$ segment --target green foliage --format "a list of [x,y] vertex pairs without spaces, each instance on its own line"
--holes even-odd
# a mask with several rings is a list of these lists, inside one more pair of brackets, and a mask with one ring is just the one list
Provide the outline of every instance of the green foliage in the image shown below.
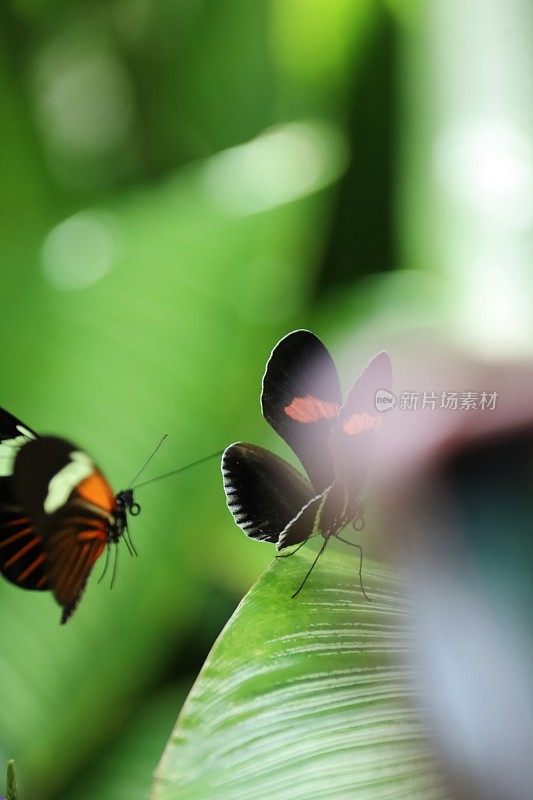
[[420,798],[426,800],[442,797],[423,738],[422,725],[408,702],[414,690],[413,677],[402,660],[409,647],[408,617],[401,593],[401,579],[374,563],[364,563],[364,578],[372,603],[362,598],[352,554],[330,552],[336,545],[330,545],[300,595],[291,599],[314,555],[308,547],[289,558],[276,561],[246,596],[214,646],[186,702],[156,774],[152,800],[235,800],[239,798],[294,800],[356,798]]

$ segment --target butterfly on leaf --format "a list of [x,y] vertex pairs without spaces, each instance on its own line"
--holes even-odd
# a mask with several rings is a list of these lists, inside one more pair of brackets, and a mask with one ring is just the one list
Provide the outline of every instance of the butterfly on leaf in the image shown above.
[[376,410],[376,393],[381,390],[390,392],[392,385],[392,368],[388,354],[382,351],[373,358],[354,383],[343,405],[338,374],[330,353],[317,336],[306,330],[297,330],[284,337],[274,348],[267,363],[262,385],[261,407],[264,418],[293,450],[305,469],[307,478],[277,455],[257,445],[241,442],[230,445],[224,452],[221,465],[227,504],[237,524],[249,538],[276,544],[278,551],[292,545],[302,546],[314,533],[321,535],[324,541],[309,571],[293,597],[300,591],[331,537],[335,537],[362,551],[360,546],[340,536],[344,528],[351,524],[358,530],[363,525],[361,491],[372,457],[378,432],[382,425],[383,412]]
[[133,489],[122,490],[115,495],[103,474],[86,453],[64,439],[52,436],[40,436],[7,411],[0,409],[0,572],[9,582],[26,589],[51,592],[62,609],[61,623],[66,623],[77,607],[94,564],[106,548],[117,543],[125,534],[129,549],[133,547],[128,535],[127,514],[137,515],[140,509],[133,496]]

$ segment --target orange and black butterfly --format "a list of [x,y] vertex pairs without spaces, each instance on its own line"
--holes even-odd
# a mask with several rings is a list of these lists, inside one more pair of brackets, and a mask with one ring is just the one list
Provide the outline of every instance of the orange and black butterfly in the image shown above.
[[360,495],[375,445],[376,435],[382,423],[382,413],[376,409],[376,391],[390,392],[392,385],[392,366],[387,352],[381,352],[373,358],[355,382],[343,405],[337,370],[330,354],[319,338],[307,330],[298,330],[287,335],[276,345],[267,363],[262,385],[261,404],[263,416],[298,456],[308,475],[308,480],[285,461],[267,450],[253,444],[238,442],[229,446],[222,456],[222,471],[227,504],[238,526],[251,538],[276,544],[278,551],[290,545],[302,546],[313,534],[323,535],[322,546],[303,582],[293,596],[298,594],[330,538],[335,537],[361,550],[360,546],[339,536],[343,529],[350,524],[360,530],[363,510]]
[[76,608],[94,564],[107,547],[118,542],[127,530],[127,513],[137,515],[141,509],[134,501],[132,488],[115,495],[103,474],[86,453],[64,439],[51,436],[40,436],[8,412],[0,408],[0,572],[11,583],[26,589],[52,592],[62,609],[61,623],[67,622]]

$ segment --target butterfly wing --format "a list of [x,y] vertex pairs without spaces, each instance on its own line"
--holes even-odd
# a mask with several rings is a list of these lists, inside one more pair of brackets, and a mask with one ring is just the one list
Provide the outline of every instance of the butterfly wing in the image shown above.
[[0,483],[0,572],[8,581],[23,588],[37,590],[45,590],[49,588],[45,570],[46,564],[46,558],[42,545],[42,536],[38,532],[25,511],[14,500],[13,495],[6,478],[1,478]]
[[[13,415],[4,409],[0,409],[0,456],[14,456],[21,446],[31,439],[37,438],[37,434]],[[10,474],[4,472],[4,468],[0,468],[0,474]]]
[[95,563],[106,547],[107,539],[104,522],[98,525],[93,521],[80,519],[78,509],[71,509],[69,513],[64,513],[61,527],[55,526],[44,542],[48,559],[48,575],[51,589],[57,602],[63,609],[61,623],[67,622],[75,610],[81,598],[91,571]]
[[375,397],[378,390],[382,389],[392,391],[392,367],[388,354],[382,351],[373,358],[355,382],[348,395],[346,402],[339,412],[338,420],[331,436],[331,446],[335,470],[335,480],[342,482],[351,498],[356,498],[360,492],[370,463],[378,432],[381,426],[383,413],[376,410]]
[[[11,486],[12,482],[9,480],[13,474],[15,458],[22,447],[37,437],[36,433],[26,426],[17,418],[5,410],[0,408],[0,485],[6,487]],[[4,492],[4,497],[7,489]]]
[[286,547],[300,543],[306,540],[315,533],[322,533],[321,518],[321,511],[330,488],[329,486],[323,493],[312,498],[287,524],[280,535],[277,544],[277,549],[281,550]]
[[252,444],[239,442],[231,445],[224,451],[221,464],[224,487],[228,507],[238,525],[249,538],[275,543],[286,526],[296,515],[314,496],[313,489],[307,480],[285,461],[267,450]]
[[48,589],[45,568],[46,557],[42,547],[42,536],[37,532],[26,511],[17,501],[15,496],[12,477],[15,459],[19,450],[38,435],[6,410],[0,408],[0,573],[10,582],[27,589],[44,590]]
[[46,588],[50,589],[63,609],[62,623],[68,620],[77,606],[92,568],[108,542],[108,527],[113,524],[116,513],[116,502],[110,486],[87,454],[68,441],[55,437],[40,437],[23,446],[16,457],[13,478],[15,496],[42,537],[41,544],[45,558],[43,566],[47,580]]
[[274,348],[267,364],[262,386],[261,405],[264,417],[274,429],[289,445],[300,459],[310,478],[316,494],[325,490],[333,481],[333,466],[328,443],[329,435],[335,422],[341,402],[340,385],[335,365],[327,349],[315,335],[305,330],[298,330],[287,335]]

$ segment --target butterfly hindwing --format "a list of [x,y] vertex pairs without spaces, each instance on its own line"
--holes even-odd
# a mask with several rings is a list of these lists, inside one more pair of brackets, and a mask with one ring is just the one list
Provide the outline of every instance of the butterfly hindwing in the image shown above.
[[36,530],[26,512],[14,502],[7,478],[0,479],[0,571],[7,580],[23,588],[37,590],[44,590],[49,588],[45,570],[46,557],[42,546],[42,537]]
[[341,394],[337,370],[329,352],[319,339],[309,331],[299,330],[286,335],[275,347],[267,364],[262,386],[261,405],[264,417],[274,429],[289,445],[300,459],[310,478],[316,494],[325,490],[333,481],[333,466],[329,448],[329,436],[341,404]]
[[56,528],[50,533],[45,542],[49,565],[48,570],[50,586],[56,600],[63,609],[61,624],[67,622],[80,600],[92,568],[106,546],[107,540],[104,523],[92,523],[95,527],[84,527],[84,520],[77,517],[75,511],[71,516],[63,512],[64,519],[62,527]]
[[21,448],[37,436],[30,428],[4,409],[0,409],[0,572],[8,581],[26,589],[43,590],[48,589],[45,571],[45,556],[42,546],[42,537],[36,530],[25,509],[18,503],[15,495],[12,475],[16,457]]
[[323,493],[312,498],[286,526],[280,535],[277,544],[277,549],[280,550],[286,547],[300,543],[306,540],[315,533],[320,533],[320,512],[329,489],[326,489]]
[[276,543],[280,535],[287,525],[314,496],[314,492],[309,482],[288,463],[272,453],[256,445],[240,442],[231,445],[225,450],[222,459],[222,469],[225,492],[228,506],[237,524],[249,538]]

